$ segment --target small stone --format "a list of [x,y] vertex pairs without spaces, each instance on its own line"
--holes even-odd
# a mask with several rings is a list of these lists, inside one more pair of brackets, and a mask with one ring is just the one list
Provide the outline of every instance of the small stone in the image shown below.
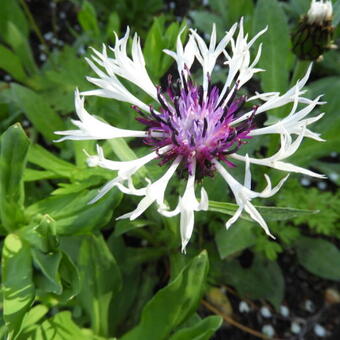
[[66,13],[61,11],[59,14],[60,19],[64,20],[65,18],[66,20]]
[[172,1],[169,3],[169,8],[172,9],[174,9],[176,7],[176,3]]
[[47,40],[51,40],[53,37],[53,32],[48,32],[44,34],[44,38]]
[[263,325],[262,329],[262,333],[268,336],[269,337],[273,337],[275,334],[275,330],[272,325],[268,324],[264,325]]
[[81,55],[84,55],[86,52],[84,47],[82,46],[81,45],[78,49],[78,53]]
[[330,155],[332,158],[336,158],[338,155],[338,153],[336,152],[331,152]]
[[306,300],[304,306],[305,310],[311,313],[313,313],[315,311],[315,307],[314,303],[310,300]]
[[261,315],[265,318],[271,318],[272,316],[272,314],[268,307],[264,306],[265,307],[261,307],[260,311]]
[[289,310],[287,306],[283,305],[281,305],[280,308],[280,314],[284,317],[288,317],[289,315]]
[[337,181],[339,177],[340,176],[336,173],[331,173],[330,172],[329,177],[332,181]]
[[319,324],[315,324],[314,329],[314,333],[319,337],[325,337],[327,335],[327,331],[326,330],[323,326]]
[[301,184],[301,185],[305,186],[309,186],[311,184],[311,180],[309,178],[303,177],[300,182]]
[[250,311],[250,307],[249,306],[245,301],[241,301],[239,305],[239,312],[242,313],[248,313]]
[[325,292],[325,299],[327,303],[331,304],[335,304],[340,303],[340,294],[337,290],[332,288],[327,288]]
[[45,61],[47,58],[45,54],[41,54],[40,53],[39,58],[41,61]]
[[295,321],[294,320],[291,324],[291,328],[290,328],[292,333],[295,334],[299,334],[301,332],[301,328],[300,324]]
[[327,183],[323,181],[319,182],[318,181],[317,185],[320,190],[325,190],[327,187]]
[[6,74],[5,76],[4,74],[4,79],[6,82],[10,82],[12,79],[10,75]]

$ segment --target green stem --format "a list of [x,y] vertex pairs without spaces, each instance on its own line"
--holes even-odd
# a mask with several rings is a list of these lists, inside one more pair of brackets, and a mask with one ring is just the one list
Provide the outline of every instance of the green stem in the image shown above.
[[293,86],[297,83],[298,80],[302,79],[306,72],[311,62],[309,61],[305,61],[297,59],[296,60],[295,66],[294,70],[290,85]]

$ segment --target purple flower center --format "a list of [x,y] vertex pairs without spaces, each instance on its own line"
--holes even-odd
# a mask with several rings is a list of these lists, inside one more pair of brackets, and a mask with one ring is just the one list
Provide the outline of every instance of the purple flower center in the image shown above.
[[[205,97],[201,86],[196,86],[190,79],[181,87],[177,88],[169,77],[168,86],[165,92],[158,88],[158,98],[161,105],[159,115],[150,105],[151,116],[146,116],[136,107],[132,107],[143,116],[136,119],[147,127],[151,135],[145,139],[145,143],[158,149],[165,146],[172,146],[169,150],[160,156],[162,165],[181,155],[186,168],[191,174],[194,161],[197,165],[196,179],[206,176],[212,176],[215,170],[211,160],[217,159],[232,167],[235,165],[228,159],[228,155],[237,151],[242,144],[246,143],[246,139],[252,138],[248,135],[253,127],[253,119],[256,108],[250,117],[236,126],[230,126],[242,108],[246,100],[246,96],[236,97],[237,91],[235,89],[224,108],[219,102],[219,89],[215,86],[210,86]],[[151,137],[152,132],[163,133],[163,137]],[[220,101],[221,104],[228,95],[228,91]]]

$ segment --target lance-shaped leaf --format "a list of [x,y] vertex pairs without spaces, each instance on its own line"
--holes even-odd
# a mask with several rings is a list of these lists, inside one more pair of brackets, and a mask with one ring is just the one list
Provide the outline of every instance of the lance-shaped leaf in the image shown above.
[[[255,206],[256,208],[265,219],[271,221],[278,221],[290,219],[303,215],[310,214],[314,214],[319,212],[318,210],[314,210],[298,209],[287,207],[275,207],[259,206]],[[238,205],[231,203],[213,201],[209,201],[209,210],[211,211],[218,212],[229,215],[234,215],[237,209],[238,209]],[[242,214],[241,217],[246,220],[253,221],[246,214]]]
[[30,248],[27,244],[23,243],[17,235],[13,234],[9,234],[6,238],[4,243],[2,259],[3,311],[3,318],[7,325],[9,332],[9,338],[14,338],[16,334],[20,331],[21,325],[26,312],[29,310],[35,296],[35,291],[32,274],[32,261],[30,252]]
[[176,332],[169,340],[209,340],[211,337],[222,324],[222,318],[219,316],[210,316],[196,322],[193,326],[183,328]]
[[92,328],[96,334],[107,336],[108,332],[109,308],[111,300],[117,293],[121,286],[121,274],[115,259],[110,251],[107,247],[106,243],[102,237],[92,235],[84,239],[81,246],[78,261],[80,270],[81,282],[81,289],[79,297],[82,305],[90,317]]
[[[72,320],[70,311],[64,311],[55,315],[51,318],[43,322],[37,330],[33,339],[43,339],[64,340],[68,339],[81,340],[104,340],[104,338],[96,336],[89,330],[82,329]],[[110,338],[113,340],[115,338]]]
[[55,221],[55,228],[57,235],[68,235],[85,233],[94,229],[98,229],[102,227],[110,221],[114,210],[119,203],[122,195],[117,190],[113,190],[100,200],[93,204],[89,204],[92,198],[97,194],[97,190],[90,190],[92,191],[63,195],[53,196],[35,203],[26,209],[27,216],[31,218],[40,214],[49,214]]
[[51,141],[55,139],[54,130],[64,130],[64,123],[60,117],[54,111],[45,100],[44,97],[31,90],[30,89],[17,84],[13,84],[11,88],[13,97],[17,104],[27,116],[37,130],[44,136],[47,141]]
[[30,143],[23,130],[19,124],[15,124],[7,129],[4,133],[1,138],[0,167],[0,208],[2,223],[5,228],[9,231],[17,229],[19,225],[24,222],[24,206],[24,196],[23,173],[26,163],[26,158]]
[[207,253],[204,251],[193,259],[193,261],[170,283],[156,294],[147,304],[143,310],[140,323],[129,332],[122,337],[121,340],[158,339],[168,339],[171,332],[179,325],[194,313],[198,305],[203,292],[208,270],[208,260]]

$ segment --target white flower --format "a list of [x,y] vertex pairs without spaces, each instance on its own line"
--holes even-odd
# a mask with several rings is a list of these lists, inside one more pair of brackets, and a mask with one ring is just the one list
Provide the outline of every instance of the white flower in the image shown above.
[[[136,160],[121,162],[106,159],[101,147],[97,146],[97,155],[88,156],[88,165],[101,167],[119,173],[102,188],[92,202],[99,199],[114,187],[129,195],[142,196],[140,202],[134,211],[125,214],[119,218],[135,219],[155,202],[159,213],[168,217],[180,214],[180,228],[183,253],[193,233],[195,212],[208,209],[208,194],[201,184],[200,201],[196,197],[196,188],[202,177],[219,173],[224,179],[232,192],[239,207],[235,213],[226,223],[227,229],[237,220],[244,210],[271,236],[268,226],[259,212],[250,201],[255,198],[265,198],[274,195],[281,187],[288,176],[284,177],[273,189],[270,178],[266,175],[267,185],[261,193],[251,190],[251,164],[261,165],[288,172],[294,172],[317,177],[323,176],[287,162],[286,159],[296,152],[305,136],[321,142],[320,136],[306,128],[311,124],[322,117],[322,113],[316,117],[306,118],[316,105],[321,104],[320,97],[309,99],[303,96],[305,92],[303,88],[307,81],[311,70],[289,90],[284,95],[276,92],[256,94],[250,98],[239,95],[238,91],[255,73],[263,70],[255,67],[261,55],[261,44],[253,61],[250,56],[250,49],[256,40],[266,29],[248,41],[248,35],[244,33],[242,19],[239,24],[234,24],[218,44],[214,24],[208,46],[195,30],[190,30],[188,42],[183,46],[180,32],[177,40],[176,51],[163,51],[174,59],[177,65],[179,88],[169,81],[169,86],[166,91],[152,83],[146,69],[139,38],[135,35],[132,42],[131,58],[126,50],[129,37],[129,29],[121,40],[117,38],[109,56],[105,45],[101,52],[94,50],[91,59],[87,61],[98,77],[87,79],[99,88],[75,94],[76,113],[79,119],[71,121],[79,129],[55,132],[64,136],[59,141],[70,139],[78,140],[91,139],[97,140],[127,137],[142,137],[152,148],[151,152]],[[84,109],[84,99],[86,95],[110,98],[130,103],[141,116],[138,120],[146,126],[146,130],[136,131],[114,127],[91,115]],[[280,134],[281,145],[277,153],[266,158],[258,159],[242,154],[242,141],[257,138],[267,134]],[[148,178],[146,187],[134,187],[133,176],[140,168],[155,160],[160,160],[161,165],[170,164],[163,175],[153,183]],[[165,199],[166,189],[180,165],[186,171],[187,183],[183,193],[179,193],[178,205],[171,211]],[[286,117],[269,126],[254,128],[253,117],[259,113],[282,107],[289,103],[293,103],[291,111]],[[211,85],[211,76],[219,58],[225,58],[224,63],[228,69],[225,85],[220,89]],[[145,92],[156,103],[151,107],[131,94],[118,78],[128,80]],[[234,178],[228,168],[233,160],[245,162],[244,184]],[[195,60],[201,65],[203,72],[202,87],[198,86],[191,80],[190,70]],[[243,112],[243,103],[261,99],[262,104],[252,110]],[[238,34],[234,36],[238,26]]]

